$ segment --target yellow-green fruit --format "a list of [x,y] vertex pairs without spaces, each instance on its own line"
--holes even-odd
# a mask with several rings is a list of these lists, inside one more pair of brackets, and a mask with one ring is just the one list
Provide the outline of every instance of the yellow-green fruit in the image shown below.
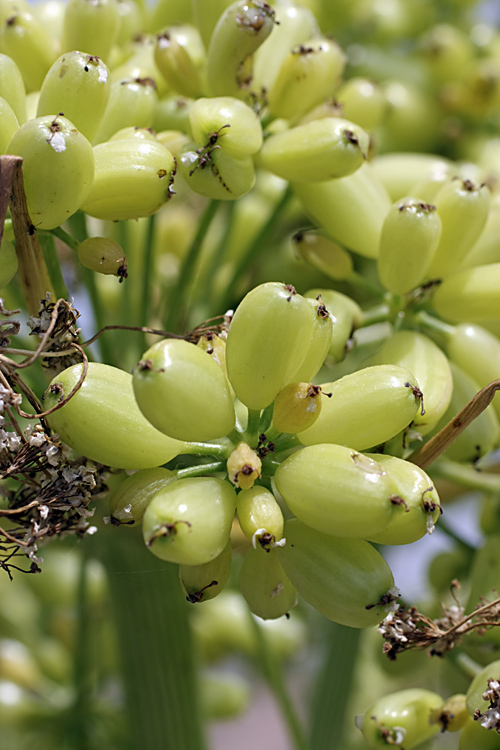
[[[78,391],[65,403],[48,417],[49,426],[78,454],[86,456],[94,461],[117,468],[132,469],[152,468],[166,463],[183,451],[184,443],[165,436],[151,425],[142,414],[136,404],[130,374],[117,368],[98,363],[89,363],[87,375]],[[44,406],[48,409],[58,405],[63,399],[68,398],[78,383],[83,371],[83,365],[73,365],[54,378],[45,394]]]
[[0,53],[0,96],[6,100],[12,108],[15,114],[19,124],[24,124],[27,118],[26,111],[26,94],[25,87],[21,73],[15,62],[6,54]]
[[212,560],[206,563],[199,565],[189,565],[181,564],[179,568],[179,576],[181,584],[187,600],[191,603],[199,603],[215,598],[224,588],[228,581],[231,567],[232,551],[231,541],[229,540],[222,552]]
[[61,45],[62,52],[73,50],[78,50],[91,55],[96,55],[103,59],[107,60],[119,31],[120,15],[117,0],[69,0],[66,8]]
[[11,58],[20,70],[27,92],[34,92],[39,90],[47,72],[57,56],[55,43],[43,26],[28,12],[15,12],[9,18],[0,25],[0,51]]
[[369,135],[358,126],[342,118],[323,118],[271,135],[266,139],[258,157],[258,164],[284,179],[296,182],[314,182],[346,176],[356,171],[363,163],[367,155],[369,144]]
[[99,273],[118,276],[122,280],[127,277],[127,268],[126,259],[122,247],[114,240],[102,237],[93,237],[85,240],[78,246],[78,257],[81,263],[87,268]]
[[396,333],[385,341],[378,353],[370,360],[370,364],[378,365],[385,364],[391,364],[406,368],[413,374],[423,395],[422,402],[422,408],[416,414],[413,421],[413,426],[423,435],[428,434],[438,423],[448,407],[452,394],[452,376],[448,359],[443,352],[433,341],[423,334],[409,330]]
[[125,479],[112,493],[109,501],[111,522],[115,524],[136,525],[141,523],[145,511],[152,497],[161,489],[175,479],[174,473],[162,467],[140,470]]
[[13,243],[4,238],[1,243],[0,248],[0,289],[4,288],[10,282],[17,272],[18,264],[16,249]]
[[4,154],[13,136],[18,129],[19,125],[17,118],[10,104],[4,99],[0,97],[0,154]]
[[289,610],[296,604],[297,596],[297,591],[286,575],[275,550],[271,549],[267,550],[257,547],[247,551],[241,568],[239,581],[240,589],[250,609],[254,614],[263,619],[274,619],[288,614]]
[[24,185],[30,218],[37,229],[52,229],[61,225],[82,206],[92,188],[95,168],[94,152],[89,142],[76,128],[71,121],[60,115],[36,118],[27,122],[16,131],[7,148],[7,153],[23,156],[23,169]]
[[444,701],[440,695],[429,690],[420,688],[411,688],[383,696],[375,701],[366,711],[362,720],[362,731],[367,744],[374,750],[382,750],[391,745],[412,749],[417,747],[437,733],[441,728],[439,722],[433,720],[436,711],[442,708]]
[[438,315],[455,323],[479,323],[498,318],[500,307],[500,262],[460,270],[446,277],[435,291],[432,304]]
[[293,239],[295,248],[299,254],[304,260],[317,268],[331,278],[335,280],[341,280],[346,279],[352,274],[353,268],[353,263],[351,255],[342,247],[337,243],[315,230],[301,230],[294,235]]
[[266,549],[282,540],[284,520],[283,513],[274,495],[263,486],[256,485],[250,489],[239,492],[237,496],[237,515],[240,526],[244,534],[255,546],[259,544]]
[[294,183],[294,191],[301,201],[306,212],[316,224],[320,225],[330,237],[349,249],[354,251],[365,257],[374,258],[378,257],[380,237],[384,220],[390,208],[391,202],[388,194],[369,164],[365,162],[358,170],[348,176],[317,183]]
[[81,208],[92,217],[114,221],[141,218],[155,213],[171,198],[171,186],[175,169],[175,160],[167,149],[159,143],[133,138],[126,138],[105,142],[94,147],[95,163],[95,178],[90,192]]
[[320,414],[322,405],[322,399],[326,397],[319,387],[307,382],[295,382],[287,385],[280,391],[274,402],[273,413],[273,427],[280,432],[291,433],[301,432],[314,424]]
[[236,155],[252,155],[259,151],[262,145],[263,136],[260,121],[257,115],[248,105],[236,98],[227,96],[222,97],[200,98],[193,102],[189,110],[189,118],[191,130],[194,140],[199,144],[205,147],[216,145],[228,153]]
[[416,379],[408,369],[394,365],[380,365],[361,369],[332,383],[320,384],[324,393],[332,393],[331,398],[324,399],[319,417],[311,427],[299,434],[300,441],[308,446],[324,443],[345,445],[356,450],[363,450],[383,443],[396,435],[413,421],[421,406],[420,392]]

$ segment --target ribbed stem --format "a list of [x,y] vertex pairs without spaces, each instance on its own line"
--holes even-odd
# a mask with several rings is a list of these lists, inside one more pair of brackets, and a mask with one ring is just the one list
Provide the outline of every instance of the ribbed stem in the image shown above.
[[158,560],[144,546],[140,530],[112,528],[101,532],[100,556],[108,571],[112,603],[120,650],[127,716],[129,723],[130,750],[204,750],[205,744],[200,717],[197,680],[188,617],[188,605],[185,600],[178,579],[178,566]]

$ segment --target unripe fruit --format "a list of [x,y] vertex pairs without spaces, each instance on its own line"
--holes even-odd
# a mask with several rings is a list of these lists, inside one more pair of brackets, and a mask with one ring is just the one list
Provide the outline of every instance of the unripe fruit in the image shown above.
[[229,540],[222,552],[212,560],[201,565],[187,565],[181,564],[179,570],[179,578],[187,600],[191,603],[199,603],[215,598],[224,588],[227,583],[229,576],[231,567],[232,549],[231,541]]
[[259,151],[262,145],[262,130],[259,118],[249,106],[234,97],[222,96],[223,97],[202,98],[195,100],[189,110],[189,120],[193,138],[199,145],[208,146],[217,144],[222,150],[235,155],[252,155]]
[[462,270],[448,276],[435,291],[432,304],[437,313],[445,319],[459,323],[479,323],[497,318],[500,307],[500,262],[490,264]]
[[[145,419],[137,406],[133,392],[131,375],[117,368],[97,363],[89,363],[87,375],[80,389],[60,408],[55,411],[47,418],[51,427],[76,453],[87,457],[94,461],[117,468],[132,469],[152,468],[166,463],[183,451],[184,443],[172,439],[159,432]],[[57,405],[63,398],[67,398],[76,386],[82,373],[82,365],[72,365],[54,378],[45,394],[45,407],[49,409]]]
[[246,537],[251,541],[254,546],[258,544],[266,550],[283,540],[283,528],[284,522],[283,513],[273,494],[264,487],[256,485],[250,489],[239,492],[237,496],[237,516],[241,529]]
[[244,490],[250,490],[253,486],[256,480],[260,478],[261,474],[262,463],[256,452],[245,442],[240,442],[237,447],[233,450],[227,461],[227,470],[229,480],[236,486]]
[[209,477],[198,477],[178,480],[157,493],[148,506],[143,519],[143,534],[146,545],[156,556],[168,561],[188,565],[201,565],[212,561],[222,553],[229,540],[231,524],[234,516],[236,501],[235,492],[227,481]]
[[363,716],[361,728],[365,739],[370,748],[374,750],[381,750],[393,745],[404,747],[410,750],[417,747],[437,733],[441,728],[439,723],[433,720],[433,714],[443,706],[444,701],[440,695],[429,690],[418,688],[412,688],[383,696],[375,701],[367,710]]
[[413,374],[422,393],[422,407],[415,415],[412,425],[423,435],[428,434],[437,424],[447,409],[451,399],[453,382],[449,362],[442,350],[429,338],[423,334],[411,330],[398,332],[386,340],[379,351],[369,362],[374,365],[391,364],[406,368]]
[[59,57],[49,70],[43,82],[37,108],[37,116],[49,115],[55,112],[62,112],[88,140],[92,142],[108,104],[111,86],[108,69],[100,58],[76,51],[71,51]]
[[314,230],[298,231],[293,237],[294,247],[303,259],[317,268],[331,278],[335,280],[340,280],[347,279],[351,274],[353,270],[353,262],[350,253],[338,244],[329,238]]
[[137,79],[129,79],[116,81],[111,84],[108,103],[100,121],[99,126],[93,140],[94,145],[108,141],[112,135],[126,126],[142,127],[151,128],[154,121],[158,99],[155,82],[150,78],[141,78]]
[[286,575],[275,550],[266,550],[256,547],[247,551],[240,572],[239,582],[241,591],[250,609],[254,614],[263,619],[274,619],[288,614],[289,610],[296,604],[297,596],[297,591]]
[[301,365],[293,375],[293,382],[308,382],[312,380],[321,369],[329,352],[332,342],[333,332],[335,323],[334,318],[326,307],[322,299],[315,299],[306,297],[307,302],[311,305],[314,313],[314,321],[310,337],[310,342]]
[[287,542],[285,546],[277,549],[277,554],[288,577],[295,586],[300,596],[330,620],[350,627],[359,628],[371,627],[378,624],[386,616],[397,596],[391,571],[384,558],[365,540],[338,538],[322,533],[307,526],[297,518],[286,522],[284,531]]
[[159,342],[146,351],[133,373],[133,384],[136,400],[143,414],[157,429],[170,436],[181,440],[196,441],[207,441],[223,437],[234,428],[234,410],[230,393],[223,371],[209,355],[197,346],[184,340],[166,339]]
[[112,493],[109,501],[111,521],[114,524],[137,525],[141,523],[145,511],[151,499],[157,492],[175,479],[175,473],[161,467],[157,467],[136,472],[123,481]]
[[0,97],[0,154],[4,154],[13,136],[20,126],[13,110],[9,103],[4,99]]
[[403,198],[392,206],[384,221],[381,234],[378,261],[378,272],[380,280],[384,287],[394,294],[400,295],[405,294],[420,284],[424,279],[437,247],[441,234],[441,221],[433,205],[411,198]]
[[388,525],[381,531],[377,533],[369,532],[366,538],[370,541],[380,544],[406,544],[411,543],[432,532],[441,512],[439,497],[431,480],[424,471],[414,464],[399,458],[385,454],[374,454],[370,457],[377,461],[388,474],[396,490],[397,495],[401,502],[395,504],[393,513]]
[[0,54],[0,96],[6,100],[12,108],[15,114],[19,124],[24,124],[27,118],[26,111],[26,96],[25,87],[21,73],[18,67],[11,57],[5,54]]
[[275,475],[276,487],[295,516],[314,529],[340,537],[365,538],[369,535],[381,531],[389,524],[395,507],[394,503],[398,502],[396,487],[391,480],[390,474],[378,462],[344,446],[323,444],[306,447],[288,457],[277,469]]
[[14,12],[0,27],[0,51],[10,57],[19,68],[27,91],[32,92],[39,90],[47,72],[57,56],[56,47],[54,41],[39,22],[28,12]]
[[305,293],[306,298],[312,298],[316,299],[320,298],[322,303],[326,306],[335,322],[332,327],[332,335],[328,355],[335,363],[339,362],[343,360],[348,349],[354,330],[359,327],[362,317],[362,313],[361,309],[357,303],[349,297],[339,292],[333,290],[316,288],[309,290]]
[[78,246],[78,257],[83,266],[91,270],[104,274],[118,276],[121,282],[127,275],[127,265],[123,250],[119,244],[114,240],[102,237],[93,237],[85,240]]
[[120,21],[119,9],[116,0],[69,0],[65,10],[63,33],[61,43],[62,51],[78,50],[91,55],[96,55],[103,59],[107,60],[112,47],[118,34]]
[[181,148],[179,159],[179,171],[191,189],[195,192],[212,199],[221,200],[235,200],[241,197],[251,190],[255,182],[255,171],[252,157],[245,155],[236,155],[211,146],[207,148],[196,148],[197,144],[189,142]]
[[295,382],[287,385],[280,391],[274,402],[273,415],[273,426],[277,431],[296,434],[312,426],[319,416],[322,405],[322,399],[328,395],[323,395],[320,387],[307,382]]
[[0,248],[0,289],[3,289],[10,282],[17,272],[18,266],[18,260],[15,246],[11,242],[4,238],[1,243]]
[[353,250],[365,257],[376,258],[378,254],[380,238],[383,222],[391,204],[388,194],[378,179],[370,164],[365,163],[352,174],[344,177],[317,183],[294,183],[294,191],[315,223],[320,225],[330,237],[349,249]]
[[421,406],[421,393],[415,377],[405,368],[393,365],[380,365],[361,369],[334,382],[321,385],[323,392],[332,394],[331,398],[323,401],[320,416],[312,426],[299,434],[300,441],[305,445],[313,445],[321,443],[334,443],[348,446],[357,450],[363,450],[380,444],[395,436],[412,422]]
[[61,225],[82,206],[93,185],[95,167],[93,150],[88,140],[75,127],[71,121],[63,117],[58,115],[41,117],[27,122],[17,130],[7,148],[7,153],[23,157],[23,171],[24,185],[30,217],[36,228],[52,229]]
[[325,118],[303,124],[270,136],[266,140],[258,156],[258,164],[284,179],[296,182],[314,182],[346,176],[356,171],[363,163],[367,155],[369,144],[369,137],[359,126],[341,118]]
[[135,138],[125,138],[106,142],[94,147],[95,163],[95,178],[90,192],[81,208],[91,216],[112,221],[141,218],[155,213],[171,198],[171,186],[175,169],[175,160],[168,150],[160,144]]
[[281,389],[293,376],[302,362],[307,350],[314,320],[314,312],[310,304],[291,287],[281,284],[270,282],[257,287],[247,294],[238,307],[231,323],[227,339],[226,354],[228,375],[238,398],[250,409],[262,409],[271,404]]

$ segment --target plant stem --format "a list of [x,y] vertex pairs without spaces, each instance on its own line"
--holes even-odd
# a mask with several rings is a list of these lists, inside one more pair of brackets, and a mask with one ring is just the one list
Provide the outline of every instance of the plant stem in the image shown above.
[[500,476],[497,474],[489,474],[461,464],[442,458],[433,464],[430,474],[433,477],[449,480],[469,489],[484,491],[500,495]]
[[77,253],[80,242],[67,232],[60,227],[58,227],[50,230],[50,234],[51,234],[59,239],[71,249]]
[[297,712],[290,698],[285,684],[282,665],[271,652],[262,629],[252,613],[248,609],[259,650],[258,654],[260,667],[268,685],[274,695],[280,709],[291,739],[293,750],[311,750],[301,723],[297,716]]
[[205,476],[207,474],[220,472],[226,470],[226,461],[218,461],[206,464],[200,464],[180,469],[175,472],[177,479],[189,477]]
[[[149,322],[150,309],[151,305],[151,281],[152,277],[154,260],[153,255],[154,215],[148,218],[147,230],[145,244],[144,261],[141,269],[142,273],[141,295],[139,313],[139,321],[141,325],[147,326]],[[139,338],[141,351],[146,350],[146,336],[143,332]]]
[[165,328],[167,331],[176,332],[181,325],[186,312],[185,297],[191,281],[203,242],[209,227],[215,215],[220,204],[220,201],[212,200],[207,205],[205,211],[200,220],[197,231],[190,248],[183,260],[179,276],[176,283],[171,292],[169,303],[168,312],[165,321]]
[[39,236],[39,240],[46,265],[54,290],[56,297],[69,300],[69,295],[61,270],[60,264],[55,245],[54,236],[49,233],[40,232]]
[[131,750],[204,750],[206,746],[201,721],[195,658],[188,618],[188,607],[178,581],[178,566],[156,559],[144,546],[140,530],[108,528],[99,533],[100,538],[99,555],[107,569],[110,583],[110,592],[119,642]]
[[350,697],[357,657],[361,630],[326,621],[322,623],[324,631],[324,653],[322,665],[317,678],[310,711],[311,747],[315,750],[327,750],[343,747],[343,737],[345,729],[346,708]]
[[247,442],[250,447],[257,445],[259,432],[260,419],[261,411],[259,410],[248,409],[248,420],[247,427],[245,433],[245,442]]
[[273,232],[275,232],[280,217],[292,196],[291,188],[288,186],[283,192],[273,211],[265,224],[240,259],[227,285],[225,297],[220,300],[220,308],[223,312],[230,307],[235,301],[235,289],[244,275],[248,270],[265,251],[268,247],[268,241]]

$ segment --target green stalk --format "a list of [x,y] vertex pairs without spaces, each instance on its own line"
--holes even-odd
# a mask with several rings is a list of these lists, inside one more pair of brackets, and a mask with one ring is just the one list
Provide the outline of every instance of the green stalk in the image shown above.
[[192,477],[205,476],[212,473],[225,472],[226,470],[226,461],[218,461],[205,464],[200,464],[176,470],[175,472],[177,479]]
[[240,259],[226,287],[226,295],[220,301],[220,310],[225,312],[235,301],[235,293],[242,278],[249,269],[268,248],[269,239],[276,230],[280,218],[292,196],[291,188],[288,186],[284,191],[270,216],[265,224]]
[[489,492],[500,495],[500,476],[497,474],[490,474],[479,471],[469,466],[464,465],[442,458],[441,458],[433,464],[429,474],[434,478],[447,479],[469,489]]
[[346,710],[350,697],[357,658],[361,631],[328,621],[322,623],[324,630],[324,648],[322,665],[317,678],[310,711],[311,743],[312,750],[330,750],[334,748],[342,748],[345,729]]
[[310,750],[310,746],[302,725],[298,718],[296,710],[291,700],[285,684],[282,664],[272,652],[266,640],[264,632],[250,611],[248,610],[258,646],[258,660],[263,675],[279,706],[292,743],[291,750]]
[[202,728],[195,657],[188,617],[188,608],[179,583],[177,566],[157,559],[143,545],[141,530],[108,528],[100,533],[99,555],[107,569],[115,624],[117,631],[124,689],[126,715],[129,725],[129,750],[204,750],[206,746]]
[[[144,257],[141,273],[142,279],[140,300],[139,319],[140,325],[148,326],[150,317],[151,299],[151,292],[154,260],[153,253],[153,240],[155,223],[153,215],[148,218]],[[147,347],[146,336],[143,332],[139,337],[140,347],[142,353]]]
[[39,240],[47,269],[56,297],[69,300],[69,295],[62,273],[60,264],[55,245],[53,234],[40,232],[39,235]]
[[179,276],[175,285],[171,291],[165,323],[165,330],[172,332],[176,332],[182,326],[183,320],[186,315],[187,306],[185,297],[194,273],[195,268],[201,249],[204,239],[212,221],[220,205],[220,201],[215,200],[211,200],[207,205],[204,213],[199,222],[197,231],[190,248],[183,260]]
[[247,427],[245,433],[245,440],[251,447],[257,445],[259,432],[260,419],[261,411],[257,410],[248,409],[248,418]]

